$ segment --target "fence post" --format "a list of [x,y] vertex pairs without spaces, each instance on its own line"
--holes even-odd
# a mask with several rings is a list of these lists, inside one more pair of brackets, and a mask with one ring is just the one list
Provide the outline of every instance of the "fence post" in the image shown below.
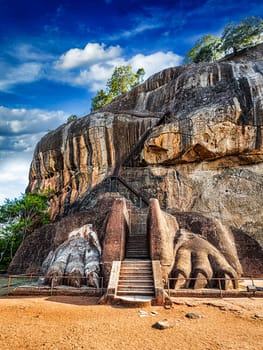
[[221,282],[221,278],[219,278],[219,283],[220,293],[220,297],[223,298],[222,289]]
[[53,290],[53,277],[51,277],[51,285],[50,294],[52,297],[53,292],[52,294]]
[[8,294],[9,294],[9,290],[11,283],[11,276],[8,276],[8,287],[7,285],[8,290]]
[[103,277],[101,277],[101,289],[100,287],[101,291],[100,293],[102,297],[103,293]]

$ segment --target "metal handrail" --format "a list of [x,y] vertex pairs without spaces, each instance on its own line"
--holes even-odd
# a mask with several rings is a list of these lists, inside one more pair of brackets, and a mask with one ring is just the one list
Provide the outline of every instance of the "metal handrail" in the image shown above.
[[112,186],[112,180],[120,183],[133,194],[138,198],[140,203],[140,208],[142,203],[143,203],[147,206],[149,205],[149,201],[140,193],[136,190],[130,185],[125,181],[125,179],[119,176],[109,176],[106,178],[110,180],[110,192],[114,192],[119,192],[119,187],[118,189],[116,185],[115,187],[115,191],[114,190],[114,189]]

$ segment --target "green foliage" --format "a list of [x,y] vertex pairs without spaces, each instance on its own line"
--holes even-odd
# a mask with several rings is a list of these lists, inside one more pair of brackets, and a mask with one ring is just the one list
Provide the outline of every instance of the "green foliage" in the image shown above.
[[49,222],[50,222],[50,216],[48,210],[48,198],[46,194],[29,193],[21,196],[21,198],[16,198],[13,200],[6,199],[4,205],[0,206],[0,269],[5,269],[11,261],[16,251],[23,240],[26,236],[33,232],[33,230]]
[[221,41],[219,38],[216,38],[212,35],[206,35],[197,41],[194,47],[188,52],[187,53],[185,57],[185,63],[190,63],[209,62],[213,61],[219,58],[219,57],[221,53],[220,47]]
[[236,52],[244,48],[252,46],[262,41],[263,26],[263,22],[261,18],[256,18],[252,16],[252,17],[242,19],[238,24],[232,23],[225,26],[222,36],[222,48],[226,54],[227,53]]
[[111,93],[107,93],[106,91],[101,89],[101,90],[98,91],[96,96],[92,99],[92,104],[91,111],[93,111],[97,110],[101,108],[110,102],[113,98],[113,97]]
[[250,17],[241,20],[238,24],[232,23],[226,25],[223,32],[222,36],[217,38],[212,35],[206,35],[197,41],[195,45],[191,50],[186,53],[185,58],[185,63],[189,63],[210,62],[214,61],[228,54],[257,44],[262,42],[263,28],[263,22],[261,18]]
[[96,95],[92,100],[91,112],[97,110],[101,108],[107,104],[113,99],[118,96],[129,91],[137,85],[143,81],[143,77],[145,73],[144,69],[141,68],[135,73],[132,72],[132,66],[121,66],[115,68],[111,77],[107,82],[106,86],[106,90],[99,90]]
[[67,123],[69,123],[79,118],[75,115],[70,115],[67,119]]

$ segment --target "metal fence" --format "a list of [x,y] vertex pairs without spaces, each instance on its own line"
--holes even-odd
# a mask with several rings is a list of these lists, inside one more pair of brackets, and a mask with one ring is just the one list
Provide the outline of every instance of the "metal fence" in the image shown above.
[[[79,288],[69,286],[66,280],[70,278],[63,275],[63,284],[54,286],[51,282],[50,285],[43,284],[43,280],[47,278],[47,276],[26,275],[0,275],[0,296],[19,295],[46,295],[50,296],[55,295],[73,295],[96,296],[102,296],[106,290],[103,277],[100,278],[99,288],[96,288],[83,285]],[[168,278],[165,288],[169,296],[193,296],[194,294],[206,296],[207,295],[216,297],[220,296],[222,297],[230,293],[242,296],[257,295],[263,296],[263,278],[249,277],[239,278],[238,282],[239,288],[231,290],[226,290],[222,287],[226,284],[226,279],[222,278],[214,278],[210,280],[218,285],[216,288],[189,289],[183,288],[172,288],[173,283],[180,280],[180,285],[185,283],[189,284],[201,278],[185,278],[181,277],[179,278]],[[228,283],[232,282],[229,278]]]
[[[204,295],[209,294],[214,294],[216,297],[218,294],[222,297],[226,294],[230,293],[243,295],[252,294],[254,295],[258,292],[262,292],[263,297],[263,278],[250,276],[236,279],[216,278],[211,278],[209,281],[209,286],[213,285],[215,287],[206,287],[197,289],[184,287],[193,285],[196,281],[201,282],[205,285],[207,282],[207,278],[183,278],[185,277],[167,278],[166,289],[169,296],[173,296],[184,294],[187,296],[195,293],[199,293]],[[180,287],[174,288],[174,283],[179,282]],[[230,287],[237,283],[238,288],[234,289]]]
[[72,287],[68,282],[69,276],[63,276],[63,284],[58,285],[54,286],[51,278],[51,283],[47,284],[43,284],[43,281],[47,279],[47,276],[25,275],[2,275],[0,278],[0,296],[17,295],[55,295],[59,294],[68,295],[78,295],[97,296],[101,296],[104,294],[103,281],[103,277],[100,277],[99,288],[96,288],[85,285],[81,285],[80,288]]

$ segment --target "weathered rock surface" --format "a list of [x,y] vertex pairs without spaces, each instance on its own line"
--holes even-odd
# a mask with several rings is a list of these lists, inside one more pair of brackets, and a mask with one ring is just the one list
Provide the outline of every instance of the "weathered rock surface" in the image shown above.
[[[127,94],[116,99],[102,110],[63,126],[45,136],[37,146],[31,167],[28,191],[49,189],[51,194],[51,208],[53,217],[70,214],[73,220],[81,221],[81,225],[63,225],[70,220],[66,218],[50,226],[52,235],[53,249],[66,240],[66,233],[88,222],[93,224],[102,244],[109,242],[104,238],[113,200],[98,199],[103,193],[116,190],[129,199],[129,193],[138,194],[147,202],[151,198],[158,199],[161,207],[177,218],[177,229],[184,229],[194,234],[200,234],[221,253],[224,246],[224,234],[218,236],[219,229],[212,228],[221,225],[231,232],[231,242],[235,249],[235,264],[229,260],[229,253],[222,251],[229,266],[239,272],[239,262],[245,274],[263,274],[262,258],[263,254],[263,141],[263,44],[240,53],[236,56],[211,64],[201,64],[170,68],[156,74]],[[42,241],[38,236],[47,231],[43,228],[25,241],[9,269],[14,270],[35,240]],[[120,175],[128,186],[113,189],[111,181],[107,182],[109,175]],[[45,250],[35,259],[35,269],[49,252],[44,243]],[[27,262],[20,271],[30,270],[30,263],[27,257]],[[170,254],[164,244],[162,256]],[[200,241],[197,246],[205,244],[208,252],[213,248]],[[227,273],[235,277],[234,272],[227,266]],[[212,240],[214,231],[217,238],[217,244]],[[68,229],[61,234],[61,226]],[[210,224],[210,233],[205,237],[207,231]]]
[[58,214],[62,214],[68,211],[69,207],[83,195],[85,191],[89,191],[103,180],[108,175],[112,174],[123,158],[129,154],[132,148],[138,141],[146,129],[150,128],[153,122],[152,118],[138,118],[125,114],[116,115],[108,113],[96,113],[62,126],[43,137],[36,147],[34,157],[31,165],[29,185],[26,191],[33,191],[38,188],[41,191],[50,190],[52,215],[53,219]]

